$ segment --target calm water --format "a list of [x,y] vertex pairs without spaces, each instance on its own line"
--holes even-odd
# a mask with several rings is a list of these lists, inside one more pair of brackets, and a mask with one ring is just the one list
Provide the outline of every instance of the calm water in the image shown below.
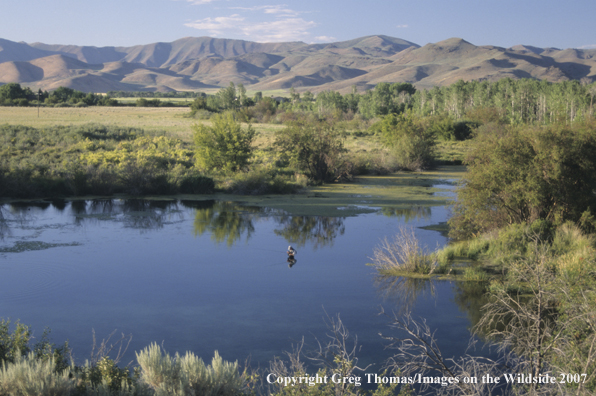
[[[90,356],[93,328],[99,340],[114,331],[134,334],[124,364],[134,359],[134,353],[153,342],[161,343],[170,352],[191,350],[209,361],[216,349],[226,359],[243,361],[250,356],[253,365],[265,367],[274,356],[280,356],[304,336],[308,345],[326,336],[325,316],[339,314],[350,332],[358,336],[361,363],[381,363],[389,356],[378,333],[391,334],[386,317],[376,315],[381,305],[389,312],[411,306],[415,317],[424,317],[437,334],[445,356],[462,355],[468,343],[471,311],[459,307],[469,305],[460,289],[450,282],[396,285],[390,280],[377,280],[374,269],[366,265],[380,239],[393,236],[401,225],[413,226],[422,243],[433,249],[447,241],[439,232],[419,228],[445,221],[449,211],[444,207],[422,207],[402,208],[343,218],[290,216],[270,210],[212,201],[99,200],[29,204],[4,205],[0,244],[0,316],[31,325],[38,337],[47,325],[56,344],[68,340],[79,363]],[[298,250],[296,264],[290,267],[285,252],[289,243]]]

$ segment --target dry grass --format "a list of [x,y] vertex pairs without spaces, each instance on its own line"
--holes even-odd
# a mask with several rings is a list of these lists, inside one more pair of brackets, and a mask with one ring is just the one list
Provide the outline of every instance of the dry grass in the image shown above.
[[135,127],[144,129],[148,131],[164,131],[181,138],[190,138],[193,125],[200,121],[190,118],[185,118],[184,115],[189,113],[188,108],[153,108],[123,107],[51,108],[41,107],[39,113],[36,107],[0,107],[0,124],[23,125],[38,128],[59,125],[79,125],[93,123],[126,127]]
[[394,237],[392,241],[384,239],[381,244],[374,249],[372,258],[374,267],[383,272],[394,272],[394,271],[406,273],[433,274],[437,267],[437,262],[434,255],[427,253],[420,247],[413,228],[408,228],[402,227]]

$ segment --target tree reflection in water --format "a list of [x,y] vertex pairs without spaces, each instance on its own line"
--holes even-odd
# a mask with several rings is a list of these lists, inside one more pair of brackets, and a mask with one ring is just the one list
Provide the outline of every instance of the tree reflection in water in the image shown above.
[[[435,296],[435,281],[427,278],[407,277],[402,277],[387,275],[379,275],[374,278],[374,283],[380,296],[393,305],[398,316],[412,311],[417,299],[422,296],[427,295]],[[482,307],[490,300],[486,292],[487,283],[475,281],[456,281],[452,283],[454,294],[454,301],[461,311],[465,312],[470,322],[470,327],[474,329],[483,315]],[[481,336],[487,329],[477,329]]]
[[402,277],[387,275],[379,275],[374,278],[374,283],[380,296],[385,300],[395,306],[396,313],[403,314],[412,310],[419,296],[427,294],[435,296],[435,288],[434,283],[431,279],[414,277]]
[[278,217],[277,221],[284,228],[274,230],[275,234],[283,237],[289,242],[298,246],[303,246],[308,242],[312,242],[315,249],[324,246],[332,245],[334,239],[339,235],[343,235],[345,231],[344,218],[340,217],[308,216],[285,216]]
[[483,315],[482,311],[482,307],[489,302],[489,297],[487,292],[487,282],[469,281],[459,281],[454,283],[454,301],[462,311],[466,313],[471,323],[471,327],[475,327]]
[[33,219],[33,216],[31,212],[31,208],[39,208],[44,211],[50,205],[44,202],[14,202],[6,205],[0,205],[0,240],[4,240],[4,238],[11,235],[11,224],[16,224],[19,226],[23,226]]
[[139,199],[128,199],[123,201],[122,210],[122,214],[124,214],[124,222],[126,227],[145,230],[162,228],[164,224],[171,220],[173,214],[178,214],[177,219],[181,220],[183,217],[179,210],[178,201],[147,200]]
[[283,237],[290,243],[299,246],[303,246],[308,242],[314,243],[314,248],[330,245],[338,235],[343,235],[345,231],[344,218],[317,216],[291,216],[277,210],[259,207],[242,206],[232,202],[206,201],[181,201],[184,206],[196,208],[194,223],[194,235],[199,236],[209,231],[214,241],[221,243],[225,241],[227,245],[231,246],[242,238],[249,239],[255,230],[255,222],[264,217],[274,217],[281,228],[274,230],[275,234]]
[[407,208],[399,207],[385,207],[381,208],[381,213],[388,217],[397,217],[401,219],[406,223],[417,220],[426,219],[430,219],[432,213],[430,206],[414,205]]
[[[203,201],[195,206],[196,212],[194,222],[194,233],[196,237],[202,235],[207,231],[211,232],[212,239],[218,243],[225,242],[229,247],[242,238],[245,233],[247,241],[255,230],[253,221],[262,215],[265,209],[257,207],[242,207],[237,204],[231,202],[209,201]],[[191,205],[190,203],[184,202],[185,205]]]
[[71,210],[75,216],[75,224],[79,225],[84,222],[107,220],[118,220],[123,222],[125,227],[139,229],[143,231],[148,230],[161,229],[165,223],[171,220],[173,214],[177,214],[177,220],[181,220],[183,216],[179,209],[178,201],[163,200],[127,199],[123,200],[117,199],[97,199],[88,201],[73,201],[71,204]]

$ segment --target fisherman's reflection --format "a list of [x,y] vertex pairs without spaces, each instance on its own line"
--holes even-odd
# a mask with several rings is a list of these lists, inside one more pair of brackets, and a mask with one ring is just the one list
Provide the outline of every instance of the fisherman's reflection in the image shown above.
[[287,251],[288,257],[287,261],[288,263],[288,267],[291,268],[296,264],[297,260],[295,258],[296,253],[297,255],[297,250],[295,250],[292,246],[288,246],[288,250]]

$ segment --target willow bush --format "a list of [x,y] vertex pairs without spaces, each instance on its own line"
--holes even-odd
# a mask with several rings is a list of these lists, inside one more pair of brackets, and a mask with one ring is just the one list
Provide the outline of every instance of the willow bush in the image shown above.
[[515,223],[530,224],[538,219],[547,220],[558,226],[569,220],[581,224],[584,229],[594,228],[596,207],[596,125],[592,123],[572,126],[554,126],[542,128],[512,128],[501,126],[482,127],[474,141],[474,147],[465,161],[468,171],[458,192],[458,198],[455,208],[455,215],[450,221],[452,238],[464,238]]

